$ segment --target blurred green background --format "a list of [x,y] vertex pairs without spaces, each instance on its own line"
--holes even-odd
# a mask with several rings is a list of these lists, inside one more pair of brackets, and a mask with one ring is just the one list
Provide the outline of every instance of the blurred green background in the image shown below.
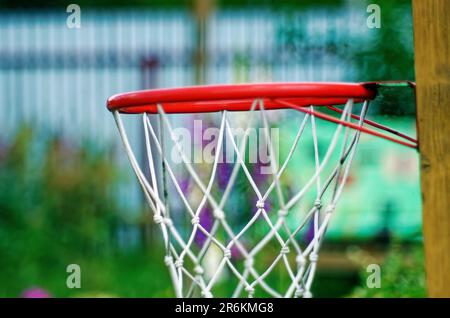
[[[104,100],[113,93],[151,87],[167,87],[207,83],[275,80],[298,81],[312,80],[351,81],[414,79],[410,1],[376,1],[381,8],[382,26],[379,30],[365,27],[367,1],[313,1],[306,3],[295,1],[216,1],[203,29],[198,26],[193,1],[78,1],[82,11],[82,27],[79,31],[69,30],[65,24],[67,2],[49,1],[48,6],[25,1],[1,1],[0,33],[4,44],[0,48],[0,78],[3,132],[0,136],[0,297],[17,297],[36,286],[56,297],[173,297],[160,239],[124,156],[112,118],[104,108]],[[381,140],[364,137],[352,174],[354,183],[344,195],[341,210],[327,235],[313,292],[318,297],[425,297],[417,154]],[[415,106],[410,90],[387,90],[373,103],[370,116],[414,136],[415,132]],[[366,266],[373,262],[382,264],[382,289],[366,288]],[[82,289],[67,289],[65,268],[69,264],[79,264],[82,269]],[[207,44],[198,39],[201,32],[209,34]],[[270,24],[270,32],[263,28]]]

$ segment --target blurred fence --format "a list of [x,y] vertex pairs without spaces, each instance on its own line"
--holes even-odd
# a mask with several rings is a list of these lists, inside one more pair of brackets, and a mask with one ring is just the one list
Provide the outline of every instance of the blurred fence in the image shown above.
[[[150,85],[164,87],[195,84],[193,76],[193,57],[195,46],[194,20],[189,12],[175,11],[132,11],[92,12],[82,10],[81,29],[69,29],[66,25],[67,13],[63,12],[3,12],[0,16],[0,76],[2,91],[0,102],[6,109],[1,126],[12,132],[21,121],[28,121],[42,127],[70,135],[76,134],[78,139],[81,130],[91,138],[104,141],[117,138],[112,123],[103,106],[107,97],[118,92],[140,89]],[[208,29],[207,81],[211,83],[227,83],[243,81],[260,81],[343,80],[352,76],[352,66],[342,49],[335,49],[359,37],[359,43],[370,40],[364,36],[364,15],[360,12],[356,20],[349,11],[327,13],[312,11],[291,15],[267,11],[219,11],[210,18]],[[154,67],[152,72],[157,72],[154,83],[145,83],[144,74],[149,65]]]

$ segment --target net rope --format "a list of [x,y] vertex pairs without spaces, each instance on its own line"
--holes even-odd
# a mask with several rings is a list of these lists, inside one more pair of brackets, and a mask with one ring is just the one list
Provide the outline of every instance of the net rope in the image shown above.
[[[286,157],[279,167],[274,157],[274,150],[269,131],[270,127],[263,100],[255,99],[248,113],[247,128],[239,145],[234,138],[228,111],[221,112],[219,133],[214,158],[207,182],[203,182],[176,137],[168,115],[164,111],[163,105],[157,104],[159,125],[149,119],[151,115],[144,113],[142,119],[148,172],[147,176],[140,167],[130,144],[119,111],[113,113],[127,154],[153,215],[153,220],[160,228],[165,248],[164,262],[168,269],[176,297],[215,297],[214,287],[220,280],[225,270],[238,280],[229,297],[253,297],[257,288],[271,297],[312,297],[311,289],[317,266],[319,252],[324,235],[348,177],[361,132],[342,125],[337,125],[324,155],[320,157],[318,136],[314,106],[310,106],[298,125],[295,137]],[[249,129],[254,121],[256,114],[260,115],[265,141],[269,147],[271,180],[266,190],[260,189],[244,159],[245,152],[249,136]],[[289,195],[282,189],[281,178],[296,150],[309,123],[314,151],[314,172],[298,191]],[[226,204],[234,189],[239,172],[243,172],[257,198],[254,213],[239,231],[231,225],[230,215],[227,211]],[[183,190],[165,150],[164,137],[166,132],[192,182],[202,194],[199,203],[194,207]],[[236,159],[225,187],[218,200],[213,194],[213,186],[216,181],[219,160],[226,137],[231,143]],[[182,203],[184,213],[190,218],[191,226],[186,235],[175,223],[170,212],[166,184],[170,180],[176,192],[169,194],[178,196]],[[288,225],[286,219],[294,208],[311,188],[315,189],[315,200],[302,217],[297,219],[294,227]],[[263,221],[268,231],[251,247],[243,243],[243,238],[257,222]],[[269,282],[268,277],[279,265],[286,271],[289,283],[281,290]],[[221,251],[220,260],[212,273],[206,275],[205,260],[212,245]],[[255,260],[270,244],[275,245],[278,250],[275,257],[261,267],[259,260],[257,265]],[[200,213],[208,204],[212,209],[213,222],[209,229],[202,225]],[[343,108],[339,118],[343,121],[352,121],[353,100],[349,99]],[[299,233],[312,223],[312,240],[302,245],[298,238]],[[331,172],[323,179],[322,173],[336,151],[340,160],[332,165]],[[369,102],[365,101],[362,105],[357,126],[363,126]],[[274,210],[267,206],[268,195],[275,195],[279,206]],[[195,236],[202,232],[206,239],[201,249],[195,247]],[[242,260],[242,267],[233,257],[233,249],[237,250]],[[217,234],[222,231],[226,234],[223,238]],[[163,178],[157,176],[162,169]],[[341,149],[337,146],[341,139]],[[295,257],[288,258],[294,252]]]

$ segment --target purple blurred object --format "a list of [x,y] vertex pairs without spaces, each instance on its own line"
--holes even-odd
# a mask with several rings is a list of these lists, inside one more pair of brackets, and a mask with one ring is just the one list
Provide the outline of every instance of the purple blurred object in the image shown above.
[[234,244],[233,246],[232,244],[231,250],[230,248],[232,258],[235,259],[241,259],[243,255],[241,253],[238,247]]
[[219,184],[220,189],[225,189],[229,181],[233,169],[233,165],[229,163],[218,163],[217,168],[218,186]]
[[52,297],[49,292],[44,289],[37,287],[32,287],[22,292],[21,297],[22,298],[50,298]]
[[259,185],[265,182],[268,178],[269,174],[267,173],[262,173],[263,168],[266,168],[263,170],[271,171],[271,169],[270,164],[262,164],[259,160],[257,163],[253,164],[252,175],[253,178],[256,184]]
[[305,234],[305,239],[308,245],[314,238],[314,233],[315,235],[314,226],[314,216],[310,221],[309,223],[307,232]]
[[[199,217],[200,221],[200,226],[201,224],[203,228],[209,232],[211,229],[214,221],[211,209],[208,207],[204,207],[200,213]],[[207,241],[207,237],[199,228],[196,233],[194,241],[199,247],[203,247],[203,244]]]
[[178,183],[182,192],[184,193],[182,194],[188,194],[189,189],[190,185],[190,181],[189,178],[185,178],[187,179],[184,179],[179,182]]

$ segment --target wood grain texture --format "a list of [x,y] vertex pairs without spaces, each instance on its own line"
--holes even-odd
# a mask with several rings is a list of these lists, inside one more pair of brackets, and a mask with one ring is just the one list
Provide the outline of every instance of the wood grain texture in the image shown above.
[[423,202],[423,227],[425,247],[428,294],[431,297],[450,297],[450,17],[450,0],[413,0],[415,63],[417,90],[417,115],[421,164],[421,183]]

